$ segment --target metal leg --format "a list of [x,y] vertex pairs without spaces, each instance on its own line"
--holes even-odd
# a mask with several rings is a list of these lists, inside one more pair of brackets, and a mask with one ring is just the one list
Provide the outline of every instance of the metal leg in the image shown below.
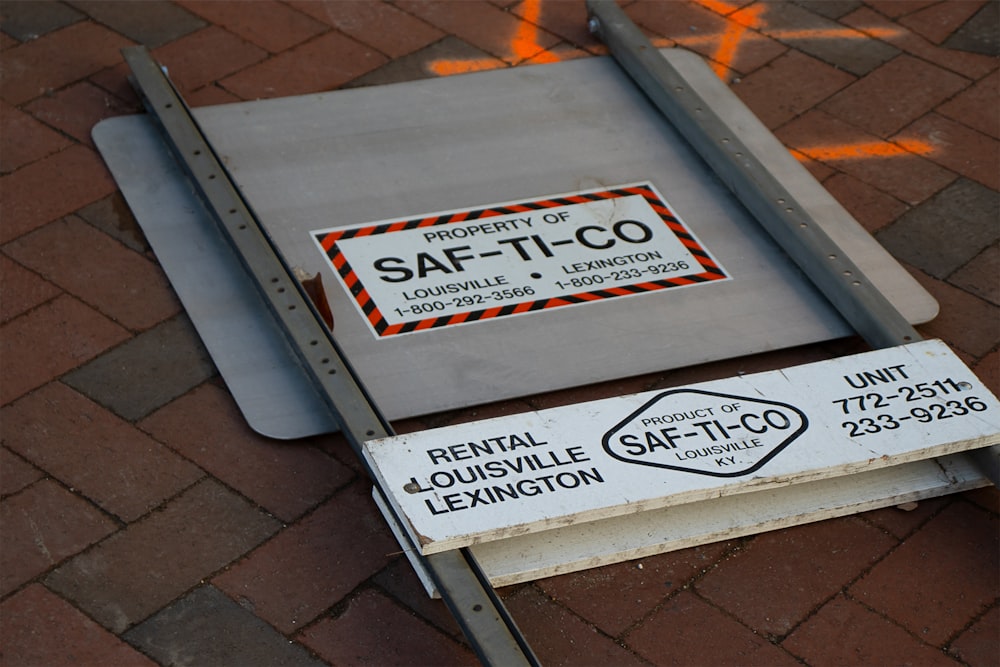
[[801,202],[761,162],[751,149],[741,140],[739,130],[728,126],[702,97],[689,86],[680,72],[664,58],[613,0],[589,0],[590,28],[600,36],[618,62],[663,114],[680,132],[766,230],[831,302],[854,329],[875,348],[916,342],[922,338],[856,265],[818,225]]

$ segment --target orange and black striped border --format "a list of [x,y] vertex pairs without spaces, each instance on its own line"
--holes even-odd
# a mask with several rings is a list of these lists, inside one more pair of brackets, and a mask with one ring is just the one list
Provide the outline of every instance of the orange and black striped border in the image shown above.
[[[360,308],[379,337],[384,337],[558,307],[713,281],[728,278],[724,271],[700,245],[683,223],[674,215],[648,183],[599,191],[580,193],[553,198],[392,222],[350,229],[314,232],[315,237]],[[389,325],[366,289],[347,261],[337,244],[340,240],[494,217],[603,200],[607,200],[634,195],[642,196],[691,254],[695,256],[703,268],[703,272],[606,289],[595,290],[538,300]]]

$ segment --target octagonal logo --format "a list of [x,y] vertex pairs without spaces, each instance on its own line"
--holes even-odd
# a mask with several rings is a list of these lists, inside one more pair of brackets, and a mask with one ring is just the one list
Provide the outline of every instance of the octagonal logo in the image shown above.
[[719,477],[738,477],[755,471],[773,458],[807,429],[808,417],[795,406],[776,401],[683,388],[661,393],[622,421],[603,436],[603,448],[613,457],[624,462]]

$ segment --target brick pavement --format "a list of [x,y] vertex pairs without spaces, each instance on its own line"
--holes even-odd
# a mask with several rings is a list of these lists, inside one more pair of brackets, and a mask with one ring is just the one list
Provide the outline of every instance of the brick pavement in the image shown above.
[[[0,665],[175,665],[467,664],[476,662],[441,602],[427,600],[367,495],[368,484],[338,435],[287,445],[256,436],[245,426],[90,140],[89,129],[101,118],[139,111],[118,49],[147,43],[193,105],[205,105],[597,55],[603,47],[585,32],[581,0],[400,0],[390,3],[305,0],[105,2],[38,0],[0,4],[0,406]],[[626,9],[660,44],[692,49],[707,58],[740,96],[832,192],[941,302],[941,315],[921,331],[947,341],[993,390],[1000,393],[1000,112],[999,3],[976,0],[801,0],[793,2],[637,0]],[[926,501],[910,512],[891,508],[510,587],[500,593],[544,663],[570,665],[895,664],[992,666],[1000,663],[998,493],[989,489]],[[635,378],[400,423],[406,430],[826,358],[861,348],[847,340]]]

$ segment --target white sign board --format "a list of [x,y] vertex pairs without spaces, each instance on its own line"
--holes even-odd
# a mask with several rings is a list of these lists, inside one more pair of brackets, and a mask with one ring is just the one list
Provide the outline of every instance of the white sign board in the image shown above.
[[775,486],[860,472],[1000,443],[1000,403],[941,341],[927,341],[798,367],[458,425],[368,442],[364,453],[425,554],[572,524]]
[[535,200],[494,204],[474,209],[441,212],[350,227],[340,227],[310,232],[377,338],[643,293],[728,279],[726,273],[649,182],[606,189],[557,195]]

